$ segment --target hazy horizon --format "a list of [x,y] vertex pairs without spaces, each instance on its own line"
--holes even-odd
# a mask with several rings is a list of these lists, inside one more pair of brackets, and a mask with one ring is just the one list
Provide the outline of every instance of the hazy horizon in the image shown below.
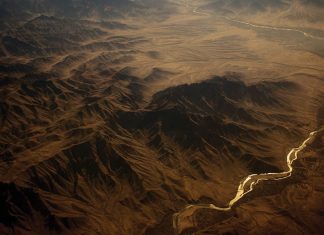
[[0,0],[0,234],[8,235],[69,234],[101,235],[270,234],[321,234],[324,206],[324,167],[324,155],[324,0],[52,0]]

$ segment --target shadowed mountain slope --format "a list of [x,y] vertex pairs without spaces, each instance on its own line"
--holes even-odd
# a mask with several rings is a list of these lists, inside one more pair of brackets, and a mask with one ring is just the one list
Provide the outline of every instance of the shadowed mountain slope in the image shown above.
[[[283,171],[287,169],[286,154],[322,123],[323,115],[323,49],[321,25],[321,5],[297,1],[225,1],[77,0],[0,0],[0,234],[9,235],[69,234],[100,235],[167,235],[176,233],[172,226],[172,216],[190,204],[211,203],[224,207],[236,194],[238,185],[248,174]],[[197,226],[182,223],[183,233],[203,232],[211,226],[211,233],[218,233],[218,222],[228,218],[230,224],[246,223],[245,228],[253,230],[250,213],[238,213],[234,210],[227,214],[213,214],[200,211],[192,217]],[[292,207],[297,200],[290,198],[289,194],[299,191],[292,189],[283,197],[274,196],[268,203],[274,205],[287,201],[292,205],[286,210],[270,207],[271,216],[284,215],[284,221],[291,221]],[[259,214],[252,205],[264,205],[262,193],[257,191],[237,204],[250,207],[251,214]],[[302,231],[319,231],[313,223],[309,223],[313,230],[307,230],[309,225],[300,223]],[[309,178],[319,185],[316,194],[321,192],[321,177]],[[317,139],[313,147],[318,157],[322,153]],[[256,234],[272,230],[265,226],[256,228]],[[314,211],[314,221],[319,221],[323,213]],[[298,217],[304,215],[297,210]]]
[[[1,221],[3,234],[10,234],[11,230],[18,234],[63,234],[78,233],[93,234],[97,232],[101,234],[142,234],[161,220],[190,202],[214,202],[223,205],[235,193],[237,181],[250,172],[278,171],[282,169],[281,160],[284,152],[280,143],[281,138],[298,141],[301,129],[289,122],[299,123],[287,111],[287,93],[299,92],[300,88],[292,82],[263,82],[248,86],[234,77],[216,77],[204,82],[170,88],[155,94],[149,104],[144,108],[142,94],[146,88],[145,82],[135,77],[117,73],[109,83],[93,84],[86,79],[63,81],[52,78],[46,80],[32,79],[11,84],[17,87],[19,96],[9,97],[1,103],[2,117],[1,140]],[[265,111],[273,110],[272,115]]]

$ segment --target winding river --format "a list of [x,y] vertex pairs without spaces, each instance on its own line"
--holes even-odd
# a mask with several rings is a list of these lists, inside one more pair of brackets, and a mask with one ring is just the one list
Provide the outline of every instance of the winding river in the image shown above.
[[324,127],[320,127],[322,128],[309,134],[308,138],[304,140],[302,144],[298,147],[292,148],[287,155],[287,160],[286,158],[288,170],[283,172],[277,173],[271,173],[253,174],[249,175],[242,180],[239,185],[235,197],[229,201],[228,205],[224,207],[219,207],[213,204],[206,204],[188,205],[183,209],[177,213],[173,214],[173,227],[176,233],[177,234],[181,233],[182,229],[180,225],[182,220],[190,218],[198,209],[210,209],[220,211],[229,211],[233,206],[236,203],[243,197],[247,194],[252,191],[255,185],[261,181],[272,180],[279,180],[284,179],[290,177],[293,170],[292,164],[298,157],[299,152],[303,150],[307,145],[314,137],[317,133],[323,131]]
[[[322,37],[315,36],[311,34],[301,30],[292,28],[278,27],[263,25],[254,24],[252,23],[239,20],[225,16],[218,16],[216,17],[222,18],[228,21],[240,24],[246,25],[251,27],[265,29],[269,29],[279,31],[287,31],[299,33],[308,38],[322,40],[324,40],[324,38]],[[211,16],[211,14],[205,11],[200,10],[199,7],[195,7],[197,8],[193,8],[192,12],[195,14],[207,16]],[[187,1],[185,4],[187,8],[191,6],[189,4]]]
[[[293,170],[293,162],[298,158],[298,154],[306,147],[309,142],[311,142],[315,135],[319,132],[323,131],[324,127],[321,127],[319,130],[311,132],[309,135],[302,143],[299,147],[292,148],[286,157],[287,167],[287,171],[276,173],[272,173],[252,174],[247,176],[242,180],[238,186],[236,194],[234,198],[228,202],[227,206],[221,207],[217,206],[213,204],[192,204],[188,205],[177,213],[173,214],[173,227],[176,234],[180,234],[184,229],[194,225],[193,216],[196,211],[200,209],[210,209],[220,211],[230,211],[235,204],[242,198],[247,194],[252,191],[255,185],[262,181],[271,180],[281,180],[290,177]],[[229,21],[250,26],[256,28],[270,29],[278,31],[290,31],[299,33],[303,34],[307,38],[324,40],[324,38],[317,37],[301,30],[297,29],[286,28],[258,25],[246,22],[223,16],[218,16]],[[188,8],[193,8],[192,13],[210,17],[210,13],[199,10],[199,7],[194,8],[189,5],[188,1],[185,1],[185,6]]]

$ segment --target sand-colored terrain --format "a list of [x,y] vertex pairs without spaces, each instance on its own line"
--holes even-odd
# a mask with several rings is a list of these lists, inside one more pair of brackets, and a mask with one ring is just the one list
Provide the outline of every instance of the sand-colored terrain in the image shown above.
[[[172,216],[187,206],[204,203],[225,206],[236,194],[239,183],[246,175],[287,170],[286,156],[293,147],[299,146],[309,133],[323,126],[324,76],[324,34],[320,14],[324,8],[295,1],[281,1],[275,6],[264,0],[255,8],[255,1],[238,8],[239,1],[161,1],[158,5],[144,1],[125,1],[121,3],[100,1],[83,5],[76,0],[63,11],[62,5],[49,1],[27,1],[24,6],[15,2],[1,1],[0,19],[8,19],[1,24],[0,72],[0,234],[97,234],[120,235],[127,234],[166,235],[179,233],[186,234],[219,234],[232,233],[247,234],[274,233],[285,227],[283,234],[316,234],[323,228],[317,221],[322,220],[320,158],[322,153],[322,134],[301,152],[292,176],[280,182],[261,182],[230,211],[221,213],[206,209],[197,210],[181,223],[181,230],[174,231]],[[314,12],[311,19],[305,12]]]

